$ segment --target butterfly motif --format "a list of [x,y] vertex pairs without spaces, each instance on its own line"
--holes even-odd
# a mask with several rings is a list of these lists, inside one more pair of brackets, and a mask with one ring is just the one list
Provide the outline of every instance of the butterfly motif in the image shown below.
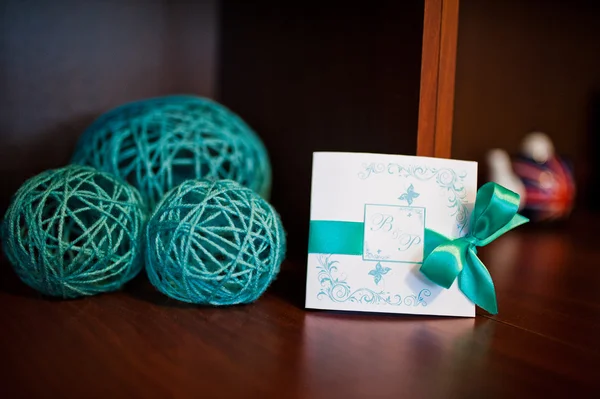
[[402,201],[407,201],[408,205],[412,205],[414,199],[418,197],[419,197],[419,193],[415,192],[413,184],[411,184],[408,188],[406,193],[402,194],[398,199]]
[[379,262],[375,265],[375,269],[371,270],[368,274],[374,277],[374,280],[377,285],[381,280],[383,275],[387,274],[391,269],[392,268],[386,267],[382,267],[381,263]]

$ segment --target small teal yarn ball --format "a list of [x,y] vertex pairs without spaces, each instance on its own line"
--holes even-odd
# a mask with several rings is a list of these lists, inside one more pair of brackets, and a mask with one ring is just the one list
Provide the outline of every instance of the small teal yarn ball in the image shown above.
[[2,227],[2,241],[4,252],[20,279],[29,286],[46,295],[65,298],[73,298],[117,290],[138,273],[143,265],[143,247],[141,237],[145,215],[142,198],[135,188],[109,174],[87,167],[70,165],[62,168],[46,171],[26,181],[14,195],[5,216]]
[[233,180],[255,191],[265,198],[269,199],[271,186],[271,169],[269,157],[263,143],[256,134],[242,119],[222,105],[206,98],[182,95],[153,98],[126,104],[102,115],[85,131],[79,141],[72,159],[73,163],[88,165],[113,174],[127,181],[138,189],[151,208],[160,201],[167,191],[189,179]]
[[168,193],[157,206],[147,225],[146,238],[147,273],[152,284],[160,291],[168,296],[181,301],[198,304],[219,306],[250,303],[259,298],[278,274],[286,249],[286,237],[280,219],[273,207],[253,191],[233,181],[226,180],[213,182],[196,180],[185,182]]

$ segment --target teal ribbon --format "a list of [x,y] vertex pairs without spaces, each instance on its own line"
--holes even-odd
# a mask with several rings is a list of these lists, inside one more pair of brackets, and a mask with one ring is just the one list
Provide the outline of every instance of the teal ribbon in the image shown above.
[[483,185],[478,191],[470,222],[470,231],[466,236],[454,239],[449,238],[429,229],[425,229],[424,252],[424,261],[420,269],[423,274],[435,283],[448,289],[458,277],[458,285],[462,292],[474,303],[492,314],[497,314],[497,304],[493,281],[488,271],[477,255],[477,247],[485,246],[503,234],[529,221],[518,213],[519,203],[519,195],[495,183],[491,182]]
[[363,251],[364,231],[364,222],[326,221],[310,221],[309,244],[308,253],[324,253],[348,255],[362,255]]
[[[448,289],[458,277],[459,289],[474,303],[492,314],[497,314],[497,306],[494,285],[489,272],[477,256],[477,247],[485,246],[503,234],[529,220],[518,214],[519,202],[519,195],[495,183],[490,182],[483,185],[478,191],[474,208],[471,214],[470,231],[466,236],[453,239],[429,229],[425,229],[424,246],[424,261],[420,269],[423,274],[433,282]],[[322,253],[352,255],[359,255],[363,254],[364,222],[355,222],[318,220],[310,222],[309,253]]]

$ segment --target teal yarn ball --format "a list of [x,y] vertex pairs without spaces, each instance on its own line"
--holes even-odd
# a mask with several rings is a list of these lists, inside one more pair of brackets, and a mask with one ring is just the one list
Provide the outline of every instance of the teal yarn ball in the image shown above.
[[250,303],[259,298],[278,274],[286,249],[286,237],[280,219],[273,207],[253,191],[233,181],[187,181],[170,191],[156,208],[147,225],[146,238],[146,267],[150,282],[160,291],[168,296],[181,301],[198,304],[219,306]]
[[233,180],[255,191],[265,198],[269,199],[271,184],[271,165],[266,149],[256,133],[238,116],[222,105],[206,98],[182,95],[153,98],[126,104],[102,115],[85,131],[78,142],[72,163],[88,165],[113,174],[127,181],[138,189],[151,208],[171,189],[189,179]]
[[145,215],[143,201],[136,189],[112,176],[88,167],[70,165],[62,168],[46,171],[26,181],[14,195],[5,216],[2,227],[2,241],[4,252],[20,279],[26,284],[45,295],[66,298],[73,298],[117,290],[138,273],[143,265],[143,247],[141,237]]

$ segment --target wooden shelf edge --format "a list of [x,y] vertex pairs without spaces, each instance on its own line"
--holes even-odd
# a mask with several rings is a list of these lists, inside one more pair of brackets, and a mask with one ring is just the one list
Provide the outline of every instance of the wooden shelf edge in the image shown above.
[[425,0],[422,53],[420,96],[417,147],[417,155],[446,158],[451,156],[452,131],[454,96],[456,55],[458,27],[459,0]]

